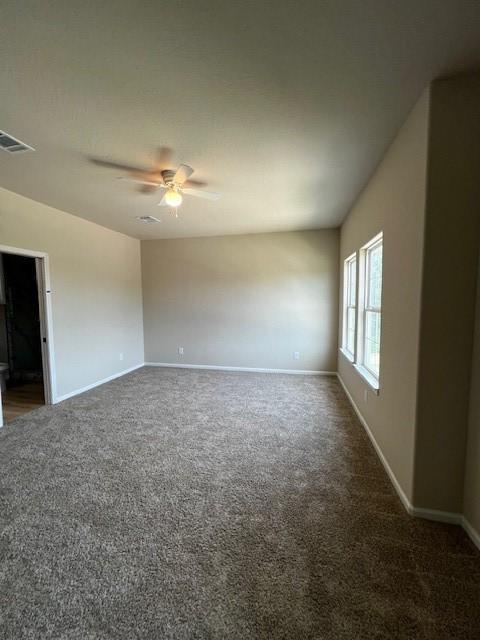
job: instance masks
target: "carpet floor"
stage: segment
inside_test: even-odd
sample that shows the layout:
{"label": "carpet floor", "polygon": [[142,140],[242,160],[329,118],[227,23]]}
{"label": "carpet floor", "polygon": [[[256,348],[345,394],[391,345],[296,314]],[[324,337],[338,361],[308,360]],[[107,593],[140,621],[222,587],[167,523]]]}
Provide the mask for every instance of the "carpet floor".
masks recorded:
{"label": "carpet floor", "polygon": [[480,555],[460,528],[411,518],[405,512],[336,378],[144,368],[53,407],[43,407],[6,425],[0,432],[0,639],[244,639],[354,640],[369,639],[478,639],[480,635]]}

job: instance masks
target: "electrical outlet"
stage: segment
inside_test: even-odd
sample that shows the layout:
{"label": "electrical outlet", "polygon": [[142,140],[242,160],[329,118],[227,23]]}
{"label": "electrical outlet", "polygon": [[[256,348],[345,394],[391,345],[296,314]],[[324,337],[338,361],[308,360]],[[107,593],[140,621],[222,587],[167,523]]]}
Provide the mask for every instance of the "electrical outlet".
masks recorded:
{"label": "electrical outlet", "polygon": [[178,354],[180,355],[184,355],[184,348],[182,347],[178,347]]}
{"label": "electrical outlet", "polygon": [[293,356],[295,360],[299,360],[300,358],[300,352],[296,351],[293,354]]}
{"label": "electrical outlet", "polygon": [[123,361],[124,357],[123,353],[120,353],[119,356],[119,360],[122,361]]}

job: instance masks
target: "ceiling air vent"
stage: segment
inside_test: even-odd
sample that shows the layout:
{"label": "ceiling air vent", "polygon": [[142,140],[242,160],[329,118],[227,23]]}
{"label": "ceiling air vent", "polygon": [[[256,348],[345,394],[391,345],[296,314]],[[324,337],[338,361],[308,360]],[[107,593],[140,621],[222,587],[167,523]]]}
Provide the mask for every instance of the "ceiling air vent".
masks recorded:
{"label": "ceiling air vent", "polygon": [[34,151],[34,148],[24,143],[19,140],[14,138],[5,132],[0,130],[0,148],[10,153],[22,152],[29,151]]}
{"label": "ceiling air vent", "polygon": [[156,218],[153,216],[148,215],[146,216],[137,216],[136,219],[140,222],[146,224],[151,224],[160,223],[161,221],[160,219]]}

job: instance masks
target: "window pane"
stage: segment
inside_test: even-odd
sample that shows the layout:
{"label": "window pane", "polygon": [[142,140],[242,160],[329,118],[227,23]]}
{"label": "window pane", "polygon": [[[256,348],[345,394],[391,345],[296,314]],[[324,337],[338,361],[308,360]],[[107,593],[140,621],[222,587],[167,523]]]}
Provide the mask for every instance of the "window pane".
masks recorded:
{"label": "window pane", "polygon": [[373,373],[378,377],[379,373],[380,359],[380,345],[381,323],[381,316],[379,312],[367,311],[365,313],[365,329],[364,352],[364,365]]}
{"label": "window pane", "polygon": [[356,257],[354,256],[345,261],[344,274],[344,298],[345,302],[344,309],[344,332],[342,340],[342,347],[353,356],[355,347],[356,331],[356,277],[357,273]]}
{"label": "window pane", "polygon": [[367,276],[368,280],[368,297],[367,306],[377,308],[381,307],[382,270],[382,244],[379,244],[368,252],[368,272]]}
{"label": "window pane", "polygon": [[346,339],[346,346],[349,352],[353,354],[354,353],[355,339],[355,308],[348,307],[347,312],[347,323],[346,330],[347,334]]}
{"label": "window pane", "polygon": [[349,262],[348,276],[349,274],[348,293],[348,304],[351,306],[355,306],[356,302],[356,260],[354,259]]}

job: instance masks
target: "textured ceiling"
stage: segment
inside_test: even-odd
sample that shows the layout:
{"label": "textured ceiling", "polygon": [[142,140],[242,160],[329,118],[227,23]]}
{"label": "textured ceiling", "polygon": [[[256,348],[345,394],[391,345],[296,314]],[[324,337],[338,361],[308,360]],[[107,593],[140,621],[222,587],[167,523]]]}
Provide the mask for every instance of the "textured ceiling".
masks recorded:
{"label": "textured ceiling", "polygon": [[[35,153],[14,156],[0,151],[0,186],[135,237],[173,237],[273,231],[338,226],[426,84],[435,77],[480,68],[480,3],[476,0],[299,0],[242,0],[108,1],[2,1],[1,6],[0,128],[37,148]],[[121,172],[94,165],[87,158],[95,157],[149,168],[162,144],[175,149],[177,161],[191,164],[196,170],[194,177],[209,182],[209,188],[224,194],[218,203],[186,198],[177,218],[156,205],[160,196],[140,193],[133,184],[116,180]],[[160,215],[162,223],[151,227],[138,224],[135,215]]]}

